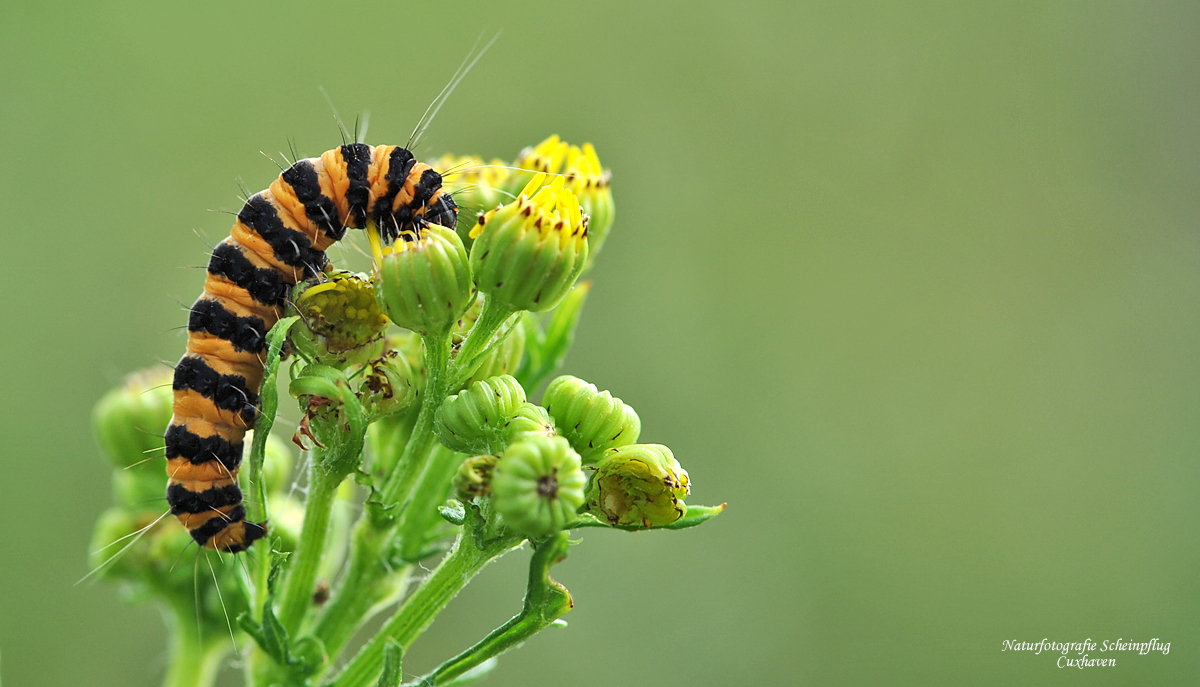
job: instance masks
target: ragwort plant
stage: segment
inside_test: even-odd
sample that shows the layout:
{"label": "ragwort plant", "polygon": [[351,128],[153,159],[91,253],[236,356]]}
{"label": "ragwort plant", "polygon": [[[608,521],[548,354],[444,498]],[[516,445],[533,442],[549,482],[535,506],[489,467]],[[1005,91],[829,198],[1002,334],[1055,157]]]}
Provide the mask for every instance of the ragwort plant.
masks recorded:
{"label": "ragwort plant", "polygon": [[[91,562],[99,576],[121,583],[133,600],[152,600],[163,607],[170,630],[171,660],[164,684],[170,687],[209,686],[233,649],[239,651],[246,685],[396,686],[403,682],[402,656],[484,565],[529,543],[532,553],[523,606],[516,616],[411,685],[462,685],[493,669],[497,656],[557,622],[574,605],[568,590],[548,575],[568,554],[568,531],[585,527],[631,530],[691,528],[717,515],[723,507],[687,506],[690,477],[666,446],[640,443],[641,421],[632,407],[584,380],[564,375],[550,381],[539,406],[526,396],[557,373],[569,349],[590,285],[578,279],[593,263],[614,220],[610,178],[591,146],[573,147],[554,136],[507,163],[449,156],[433,164],[440,169],[463,169],[445,182],[464,207],[493,208],[452,228],[428,224],[414,241],[383,246],[374,228],[367,228],[375,264],[371,276],[331,270],[293,287],[289,314],[270,330],[258,419],[240,480],[249,522],[269,522],[269,534],[242,557],[203,549],[193,557],[183,555],[193,541],[184,528],[160,509],[167,478],[155,455],[172,414],[170,376],[164,371],[134,374],[96,405],[93,429],[113,468],[114,505],[96,523]],[[293,440],[303,448],[303,477],[293,480],[293,451],[272,433],[281,375],[303,416]],[[368,619],[387,616],[373,637],[353,641]],[[438,556],[441,562],[425,578],[414,577],[415,566]]]}

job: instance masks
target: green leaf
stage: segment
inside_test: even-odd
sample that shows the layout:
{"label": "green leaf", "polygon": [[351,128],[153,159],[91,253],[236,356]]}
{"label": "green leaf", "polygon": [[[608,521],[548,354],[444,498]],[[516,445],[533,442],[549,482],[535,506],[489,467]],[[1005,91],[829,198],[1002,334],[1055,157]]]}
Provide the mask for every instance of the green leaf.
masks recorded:
{"label": "green leaf", "polygon": [[722,513],[728,504],[723,503],[718,506],[688,506],[687,510],[683,518],[673,523],[663,526],[662,529],[667,529],[678,530],[693,527],[704,523]]}
{"label": "green leaf", "polygon": [[262,522],[267,519],[265,486],[262,473],[267,441],[274,423],[278,407],[278,393],[276,382],[282,349],[290,329],[300,318],[295,316],[279,320],[267,334],[268,351],[260,394],[261,411],[256,424],[251,447],[247,461],[247,475],[255,492],[255,497],[247,501],[247,519],[252,522]]}
{"label": "green leaf", "polygon": [[465,508],[462,503],[453,499],[449,499],[445,505],[439,507],[438,511],[442,518],[451,524],[456,526],[460,526],[464,523],[466,516]]}
{"label": "green leaf", "polygon": [[644,531],[648,529],[657,530],[661,529],[676,530],[698,526],[722,513],[728,504],[722,504],[718,506],[688,506],[684,516],[673,523],[648,528],[635,526],[612,525],[589,514],[585,513],[579,515],[579,519],[567,525],[564,529],[572,529],[594,527],[631,531]]}

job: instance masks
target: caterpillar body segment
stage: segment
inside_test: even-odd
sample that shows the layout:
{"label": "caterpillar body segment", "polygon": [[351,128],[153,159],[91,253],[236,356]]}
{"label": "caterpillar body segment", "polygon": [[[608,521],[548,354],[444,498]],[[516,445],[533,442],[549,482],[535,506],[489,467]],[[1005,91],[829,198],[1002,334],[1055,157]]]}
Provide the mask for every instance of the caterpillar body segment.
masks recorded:
{"label": "caterpillar body segment", "polygon": [[363,228],[374,222],[385,242],[416,239],[423,226],[434,223],[453,228],[457,221],[457,204],[443,188],[441,175],[400,146],[342,145],[318,157],[296,161],[265,190],[249,198],[239,212],[229,236],[212,251],[203,293],[189,311],[187,351],[175,369],[173,417],[165,436],[168,477],[167,498],[173,512],[199,545],[220,551],[239,553],[266,534],[266,523],[247,523],[242,493],[237,483],[245,434],[258,418],[267,333],[282,315],[294,284],[328,268],[326,249],[344,237],[348,228]]}

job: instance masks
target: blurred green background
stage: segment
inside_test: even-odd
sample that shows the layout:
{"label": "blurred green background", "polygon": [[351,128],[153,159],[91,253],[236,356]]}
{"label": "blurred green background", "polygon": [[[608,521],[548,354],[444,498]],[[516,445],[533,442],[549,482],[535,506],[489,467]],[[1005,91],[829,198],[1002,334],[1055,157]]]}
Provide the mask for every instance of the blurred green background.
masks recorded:
{"label": "blurred green background", "polygon": [[[428,158],[448,151],[508,157],[551,133],[593,142],[614,174],[618,216],[568,369],[633,403],[645,420],[644,440],[669,444],[694,477],[693,502],[731,504],[724,516],[696,531],[638,534],[590,531],[556,574],[576,595],[569,629],[548,631],[503,660],[489,685],[1182,684],[1200,675],[1200,527],[1200,213],[1200,6],[1190,2],[934,3],[231,3],[69,3],[50,1],[0,7],[0,218],[7,257],[0,306],[1,435],[0,648],[5,685],[156,685],[165,664],[164,626],[153,607],[126,607],[112,585],[80,585],[92,523],[110,500],[108,470],[89,435],[90,406],[125,373],[182,354],[182,309],[200,290],[205,247],[227,233],[238,177],[256,191],[279,173],[258,151],[318,153],[340,142],[317,86],[324,86],[345,117],[371,110],[370,143],[401,143],[480,33],[505,32],[445,106],[418,152]],[[519,608],[526,553],[488,568],[405,660],[415,674],[464,648]],[[1169,656],[1119,654],[1117,666],[1074,675],[1049,657],[1001,652],[1002,640],[1169,640]]]}

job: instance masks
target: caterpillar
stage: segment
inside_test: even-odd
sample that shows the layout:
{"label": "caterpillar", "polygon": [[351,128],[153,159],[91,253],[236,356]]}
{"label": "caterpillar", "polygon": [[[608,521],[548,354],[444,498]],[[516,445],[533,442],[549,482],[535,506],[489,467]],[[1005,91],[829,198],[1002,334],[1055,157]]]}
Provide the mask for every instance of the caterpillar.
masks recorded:
{"label": "caterpillar", "polygon": [[458,206],[442,185],[442,176],[403,147],[350,143],[293,164],[267,188],[246,200],[228,236],[212,251],[203,293],[189,311],[187,351],[175,368],[173,383],[173,417],[165,435],[168,481],[167,499],[173,513],[199,546],[224,552],[239,553],[267,534],[267,523],[247,523],[242,493],[237,484],[245,433],[257,420],[267,333],[282,315],[293,285],[328,268],[327,248],[344,237],[347,229],[376,225],[383,241],[414,240],[427,223],[456,227]]}

